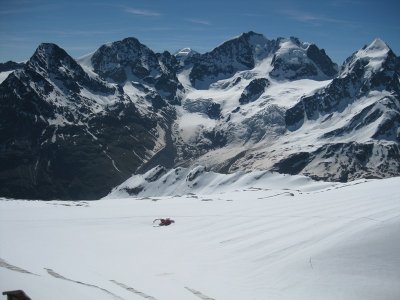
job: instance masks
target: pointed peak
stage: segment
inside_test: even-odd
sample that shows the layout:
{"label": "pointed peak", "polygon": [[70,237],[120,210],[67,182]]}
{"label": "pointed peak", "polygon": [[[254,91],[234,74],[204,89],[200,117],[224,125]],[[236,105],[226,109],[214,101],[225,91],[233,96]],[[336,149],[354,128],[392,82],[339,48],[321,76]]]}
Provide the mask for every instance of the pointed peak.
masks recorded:
{"label": "pointed peak", "polygon": [[193,50],[191,48],[187,47],[183,48],[179,50],[174,53],[175,55],[180,54],[184,55],[187,54],[191,53]]}
{"label": "pointed peak", "polygon": [[58,52],[67,54],[62,48],[57,45],[53,43],[41,43],[37,48],[35,52],[35,53],[45,55],[51,55]]}
{"label": "pointed peak", "polygon": [[341,69],[340,76],[342,77],[347,75],[355,70],[363,73],[365,78],[369,78],[372,74],[378,72],[382,67],[386,61],[396,59],[395,55],[387,44],[382,40],[376,37],[373,42],[354,53],[353,55],[346,59]]}
{"label": "pointed peak", "polygon": [[390,48],[383,40],[379,38],[375,38],[372,43],[367,46],[366,49],[371,50],[390,50]]}
{"label": "pointed peak", "polygon": [[380,58],[382,59],[388,56],[388,54],[391,50],[390,48],[385,42],[378,38],[376,38],[372,43],[363,47],[363,48],[356,52],[355,56],[359,59],[369,59],[367,60]]}
{"label": "pointed peak", "polygon": [[59,46],[53,43],[43,43],[39,44],[39,45],[37,49],[52,49],[50,50],[60,48]]}
{"label": "pointed peak", "polygon": [[198,52],[188,47],[184,47],[186,48],[183,48],[179,50],[174,53],[175,56],[188,56],[198,53]]}
{"label": "pointed peak", "polygon": [[41,43],[37,48],[35,52],[28,62],[28,63],[33,64],[38,64],[36,63],[48,65],[51,61],[53,62],[62,60],[70,57],[64,49],[53,43]]}

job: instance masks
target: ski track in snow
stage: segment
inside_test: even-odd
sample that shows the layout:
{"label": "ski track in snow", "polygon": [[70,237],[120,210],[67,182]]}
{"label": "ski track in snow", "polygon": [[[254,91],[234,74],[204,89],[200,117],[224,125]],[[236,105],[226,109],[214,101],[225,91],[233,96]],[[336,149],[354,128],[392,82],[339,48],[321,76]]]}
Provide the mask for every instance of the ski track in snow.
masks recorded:
{"label": "ski track in snow", "polygon": [[19,267],[12,265],[7,262],[1,258],[0,259],[0,267],[4,268],[17,272],[27,274],[39,276],[39,275],[36,274]]}
{"label": "ski track in snow", "polygon": [[112,296],[116,299],[120,299],[123,300],[125,299],[111,292],[104,288],[100,287],[96,285],[85,283],[83,282],[70,279],[63,276],[58,273],[57,273],[51,269],[47,268],[45,268],[49,275],[53,276],[55,278],[60,279],[71,282],[75,283],[89,287],[98,289]]}
{"label": "ski track in snow", "polygon": [[199,298],[205,300],[214,300],[216,299],[207,296],[198,291],[188,287],[185,287],[185,289],[186,289],[195,295]]}
{"label": "ski track in snow", "polygon": [[157,299],[153,297],[135,289],[122,283],[118,282],[115,280],[111,280],[109,281],[133,293],[140,296],[141,297],[147,299],[153,300],[157,300]]}

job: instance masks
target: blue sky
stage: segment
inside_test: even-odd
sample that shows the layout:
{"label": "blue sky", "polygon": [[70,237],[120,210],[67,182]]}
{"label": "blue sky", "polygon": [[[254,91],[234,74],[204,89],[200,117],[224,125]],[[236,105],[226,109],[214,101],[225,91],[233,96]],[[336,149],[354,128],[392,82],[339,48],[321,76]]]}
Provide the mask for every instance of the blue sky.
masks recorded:
{"label": "blue sky", "polygon": [[131,36],[135,37],[155,51],[167,50],[173,52],[183,47],[190,47],[200,52],[206,52],[230,38],[250,30],[263,34],[268,38],[296,36],[305,41],[312,42],[325,49],[330,57],[339,64],[347,57],[364,45],[370,43],[376,36],[386,41],[396,54],[400,56],[400,0],[382,0],[378,1],[362,0],[297,0],[282,0],[276,1],[260,0],[224,1],[212,0],[183,1],[177,0],[140,0],[136,1],[70,0],[0,0],[0,61],[14,60],[19,61],[29,59],[40,42],[53,42],[65,49],[74,58],[96,50],[102,44]]}

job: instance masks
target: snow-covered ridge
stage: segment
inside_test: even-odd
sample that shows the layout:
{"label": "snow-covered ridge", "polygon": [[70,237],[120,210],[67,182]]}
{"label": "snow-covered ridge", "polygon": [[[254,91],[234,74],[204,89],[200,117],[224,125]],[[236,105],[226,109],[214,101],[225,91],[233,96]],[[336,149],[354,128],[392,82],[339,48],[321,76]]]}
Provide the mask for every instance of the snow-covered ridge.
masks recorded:
{"label": "snow-covered ridge", "polygon": [[194,87],[204,90],[210,87],[219,80],[230,78],[239,71],[250,70],[266,61],[270,61],[270,68],[265,68],[265,74],[280,80],[293,80],[304,79],[323,80],[332,79],[337,73],[337,65],[328,57],[323,49],[319,49],[316,45],[301,41],[295,37],[287,38],[267,39],[264,35],[255,33],[250,31],[227,41],[215,48],[211,51],[197,56],[196,59],[190,60],[188,64],[192,68],[189,75],[190,81]]}
{"label": "snow-covered ridge", "polygon": [[347,60],[342,68],[340,76],[343,77],[347,75],[351,72],[357,67],[357,63],[362,63],[366,71],[364,77],[368,78],[374,73],[378,71],[382,68],[382,64],[386,61],[391,50],[389,46],[385,42],[378,38],[377,38],[370,44],[365,46],[361,49],[354,53],[352,57]]}
{"label": "snow-covered ridge", "polygon": [[313,188],[321,188],[333,185],[332,183],[316,182],[307,177],[301,176],[292,176],[264,171],[245,172],[241,171],[229,174],[223,174],[209,171],[203,166],[198,165],[191,168],[177,168],[168,170],[164,167],[158,166],[150,170],[144,174],[134,175],[123,183],[114,189],[105,199],[123,198],[127,197],[162,196],[175,196],[187,194],[214,194],[224,192],[231,192],[250,188],[257,189],[262,188],[266,189],[270,188],[283,189],[298,189],[303,188],[307,189],[307,186],[313,186]]}

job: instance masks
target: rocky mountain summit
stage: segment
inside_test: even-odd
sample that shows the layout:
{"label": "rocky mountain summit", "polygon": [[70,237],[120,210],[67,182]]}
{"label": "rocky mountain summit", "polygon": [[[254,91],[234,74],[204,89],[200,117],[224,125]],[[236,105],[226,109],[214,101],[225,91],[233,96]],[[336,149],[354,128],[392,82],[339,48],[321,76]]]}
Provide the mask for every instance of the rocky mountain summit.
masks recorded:
{"label": "rocky mountain summit", "polygon": [[326,54],[324,50],[320,50],[316,45],[302,42],[299,39],[292,37],[288,39],[284,38],[279,38],[275,40],[269,40],[262,35],[252,32],[248,32],[226,42],[207,53],[196,56],[186,63],[193,65],[189,75],[190,81],[194,87],[201,89],[208,88],[210,84],[219,80],[231,77],[239,71],[252,69],[261,61],[268,58],[271,58],[271,70],[269,70],[271,77],[279,79],[288,79],[292,80],[304,78],[321,80],[331,78],[337,74],[337,65],[333,63]]}
{"label": "rocky mountain summit", "polygon": [[104,196],[134,173],[144,173],[159,164],[167,168],[200,164],[207,169],[226,173],[258,169],[306,175],[316,179],[346,181],[358,178],[380,178],[400,175],[400,60],[382,40],[377,39],[354,53],[339,67],[332,61],[324,50],[293,37],[270,39],[253,32],[247,32],[222,44],[209,52],[201,54],[186,47],[173,55],[168,52],[156,53],[132,37],[104,45],[91,54],[76,60],[55,44],[41,44],[30,59],[22,65],[1,64],[6,73],[0,88],[0,197],[39,199],[96,199]]}
{"label": "rocky mountain summit", "polygon": [[1,195],[9,197],[46,199],[57,198],[93,199],[104,193],[138,168],[147,156],[152,156],[151,151],[159,147],[158,136],[162,126],[166,126],[164,118],[149,109],[144,115],[119,86],[108,83],[99,76],[87,72],[71,57],[62,49],[53,44],[41,44],[23,69],[14,72],[0,85],[0,111],[1,123],[0,132],[1,146],[0,167]]}

